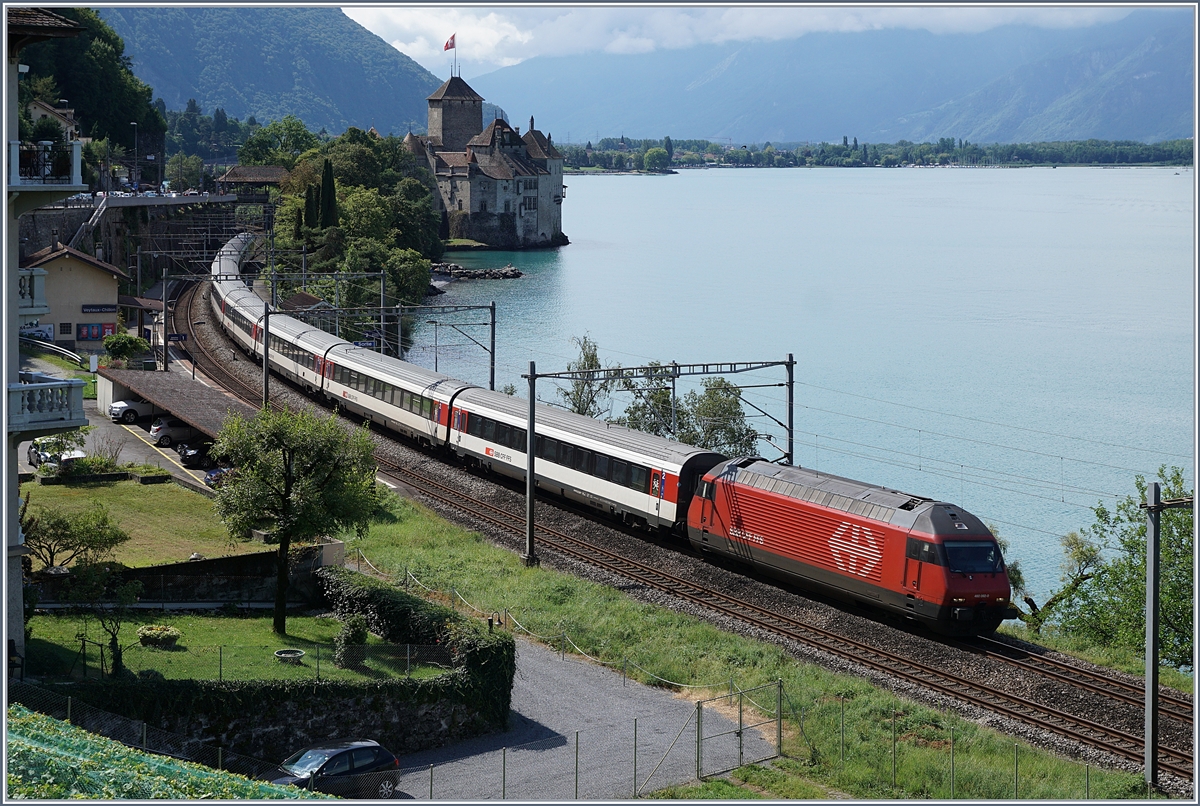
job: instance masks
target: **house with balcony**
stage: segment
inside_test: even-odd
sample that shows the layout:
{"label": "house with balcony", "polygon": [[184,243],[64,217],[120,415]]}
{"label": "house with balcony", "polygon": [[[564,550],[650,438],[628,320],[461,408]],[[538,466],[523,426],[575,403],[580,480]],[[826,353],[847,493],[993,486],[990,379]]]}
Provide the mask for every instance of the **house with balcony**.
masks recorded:
{"label": "house with balcony", "polygon": [[[7,385],[6,442],[4,473],[4,519],[7,581],[6,636],[24,656],[24,639],[21,558],[26,554],[19,522],[18,444],[34,438],[76,429],[87,424],[83,403],[83,382],[32,372],[21,372],[17,337],[21,326],[39,318],[48,307],[44,298],[44,275],[21,271],[19,264],[19,219],[24,213],[88,189],[82,180],[82,146],[77,140],[60,143],[23,143],[15,139],[8,143],[5,173],[7,181],[6,299],[5,372]],[[20,51],[27,46],[43,40],[78,36],[82,29],[76,23],[45,8],[5,7],[8,46],[6,129],[11,135],[19,132],[18,87]],[[22,288],[28,292],[28,303],[22,311]]]}

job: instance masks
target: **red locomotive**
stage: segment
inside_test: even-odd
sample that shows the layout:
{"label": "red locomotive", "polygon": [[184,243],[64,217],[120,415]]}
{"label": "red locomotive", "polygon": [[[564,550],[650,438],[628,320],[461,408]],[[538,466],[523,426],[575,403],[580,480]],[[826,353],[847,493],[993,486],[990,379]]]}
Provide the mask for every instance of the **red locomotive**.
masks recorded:
{"label": "red locomotive", "polygon": [[957,506],[806,469],[769,463],[759,458],[741,458],[718,463],[702,479],[688,512],[688,537],[698,551],[731,556],[777,578],[820,588],[836,597],[903,614],[947,635],[991,634],[1004,619],[1017,617],[1010,603],[1010,585],[999,546],[987,527],[976,517]]}

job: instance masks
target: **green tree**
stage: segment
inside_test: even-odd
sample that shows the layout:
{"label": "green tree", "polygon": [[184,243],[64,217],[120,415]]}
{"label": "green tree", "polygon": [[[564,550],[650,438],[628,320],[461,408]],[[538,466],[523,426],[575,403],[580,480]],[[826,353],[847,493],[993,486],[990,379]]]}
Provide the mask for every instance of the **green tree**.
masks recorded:
{"label": "green tree", "polygon": [[248,137],[244,144],[238,151],[239,163],[243,165],[277,165],[291,169],[301,153],[317,146],[319,142],[316,136],[305,127],[302,121],[293,115],[286,115],[280,120],[274,121],[258,129]]}
{"label": "green tree", "polygon": [[123,40],[90,8],[54,8],[55,13],[77,22],[84,29],[78,37],[56,38],[30,45],[21,51],[21,62],[29,66],[29,80],[53,75],[58,91],[53,100],[63,97],[69,99],[84,135],[96,139],[110,137],[131,150],[134,144],[134,128],[129,123],[136,122],[138,145],[143,148],[157,150],[156,144],[166,131],[166,122],[152,104],[152,89],[133,74],[131,62],[125,53]]}
{"label": "green tree", "polygon": [[[1101,646],[1116,646],[1139,650],[1145,643],[1145,567],[1147,516],[1141,505],[1145,503],[1148,486],[1143,476],[1135,476],[1136,496],[1125,496],[1112,510],[1101,503],[1094,508],[1095,522],[1081,533],[1080,540],[1090,543],[1083,552],[1089,563],[1078,584],[1063,593],[1055,620],[1059,630]],[[1161,514],[1161,557],[1160,561],[1162,662],[1179,669],[1192,665],[1194,641],[1193,622],[1195,583],[1193,574],[1194,538],[1192,509],[1165,509]],[[1194,494],[1185,484],[1182,468],[1161,467],[1158,474],[1164,499],[1180,498]]]}
{"label": "green tree", "polygon": [[107,559],[115,548],[131,538],[113,519],[107,509],[97,502],[85,510],[73,512],[28,505],[32,494],[28,494],[23,509],[28,509],[23,526],[26,549],[46,568],[67,565],[78,558],[81,563],[97,562]]}
{"label": "green tree", "polygon": [[1034,634],[1040,634],[1047,622],[1054,617],[1064,602],[1072,598],[1082,586],[1094,578],[1096,569],[1102,564],[1102,552],[1099,546],[1075,532],[1071,532],[1061,538],[1064,555],[1061,580],[1063,585],[1040,605],[1013,580],[1012,568],[1015,562],[1009,562],[1009,574],[1015,597],[1023,593],[1023,600],[1029,609],[1028,614],[1018,607],[1019,617]]}
{"label": "green tree", "polygon": [[667,154],[669,161],[673,159],[674,151],[674,145],[670,137],[666,136],[663,141],[663,147]]}
{"label": "green tree", "polygon": [[215,509],[233,535],[241,535],[253,528],[270,528],[278,541],[277,580],[273,630],[280,635],[286,634],[286,599],[289,580],[288,556],[293,540],[308,540],[352,528],[363,534],[377,502],[373,446],[366,426],[349,430],[337,416],[321,417],[305,412],[279,412],[263,409],[250,420],[235,414],[225,420],[213,452],[228,457],[237,470],[231,479],[217,490]]}
{"label": "green tree", "polygon": [[104,349],[112,358],[123,361],[127,361],[135,355],[143,354],[149,351],[151,344],[144,338],[123,333],[117,333],[103,338]]}
{"label": "green tree", "polygon": [[741,393],[733,384],[721,377],[710,377],[703,380],[704,393],[689,392],[684,396],[677,439],[682,442],[732,456],[753,455],[757,453],[757,433],[746,422],[741,403]]}
{"label": "green tree", "polygon": [[654,368],[643,377],[638,379],[624,378],[621,383],[622,390],[633,393],[635,397],[620,417],[613,418],[612,422],[646,433],[668,438],[675,439],[675,425],[680,401],[671,399],[671,370],[657,362],[652,362],[648,365]]}
{"label": "green tree", "polygon": [[319,198],[320,210],[319,223],[321,229],[339,225],[337,200],[332,163],[327,158],[323,164],[321,185]]}
{"label": "green tree", "polygon": [[376,189],[364,187],[351,187],[345,190],[344,198],[340,201],[339,208],[341,225],[348,238],[367,238],[381,242],[393,240],[390,234],[392,219],[390,207]]}
{"label": "green tree", "polygon": [[397,300],[416,305],[423,299],[431,280],[431,262],[413,249],[390,249],[384,269],[387,273],[387,286],[390,296]]}
{"label": "green tree", "polygon": [[[567,409],[578,414],[595,418],[605,411],[608,398],[615,384],[615,380],[604,380],[594,377],[583,377],[570,380],[566,389],[557,389],[558,395]],[[584,372],[604,369],[598,356],[598,345],[586,334],[582,337],[573,337],[572,342],[579,348],[579,357],[574,361],[568,363],[567,370],[573,372]],[[607,369],[613,369],[618,367],[611,365]]]}
{"label": "green tree", "polygon": [[663,171],[670,165],[670,157],[665,149],[659,148],[651,148],[644,155],[643,162],[645,169],[649,171]]}
{"label": "green tree", "polygon": [[95,616],[103,631],[107,634],[111,661],[110,676],[117,677],[123,673],[123,650],[119,641],[120,630],[143,589],[141,580],[124,581],[120,570],[115,564],[107,562],[92,562],[79,565],[72,574],[68,596],[69,601]]}

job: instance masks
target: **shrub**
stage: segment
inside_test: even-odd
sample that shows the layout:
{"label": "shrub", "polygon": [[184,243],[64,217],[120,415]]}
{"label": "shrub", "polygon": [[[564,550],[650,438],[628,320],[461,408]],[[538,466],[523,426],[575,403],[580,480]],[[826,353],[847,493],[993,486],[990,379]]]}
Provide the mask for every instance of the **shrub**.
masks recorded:
{"label": "shrub", "polygon": [[365,616],[358,614],[353,614],[344,619],[340,632],[334,638],[334,651],[333,660],[335,665],[341,668],[349,668],[361,665],[365,659],[365,646],[368,635],[367,622]]}
{"label": "shrub", "polygon": [[183,635],[177,628],[164,625],[145,625],[138,628],[137,633],[140,643],[144,646],[163,648],[172,648]]}

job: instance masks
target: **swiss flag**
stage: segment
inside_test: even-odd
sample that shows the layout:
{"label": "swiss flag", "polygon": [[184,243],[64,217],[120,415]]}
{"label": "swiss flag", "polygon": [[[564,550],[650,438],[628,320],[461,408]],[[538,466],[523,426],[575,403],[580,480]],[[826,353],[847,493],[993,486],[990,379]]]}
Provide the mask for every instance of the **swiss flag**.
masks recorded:
{"label": "swiss flag", "polygon": [[455,42],[456,32],[447,40],[444,46],[443,50],[445,51],[456,48]]}

